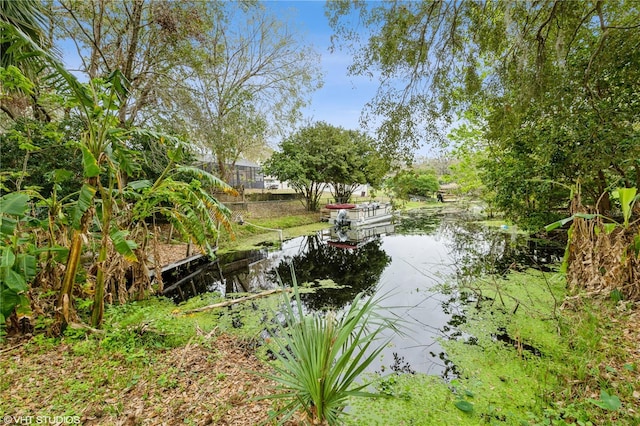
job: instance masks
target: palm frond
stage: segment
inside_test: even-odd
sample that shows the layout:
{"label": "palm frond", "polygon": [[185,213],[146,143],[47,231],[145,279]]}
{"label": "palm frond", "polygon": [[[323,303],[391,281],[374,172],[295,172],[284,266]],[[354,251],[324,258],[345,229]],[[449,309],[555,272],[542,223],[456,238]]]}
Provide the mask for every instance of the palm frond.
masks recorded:
{"label": "palm frond", "polygon": [[225,193],[232,195],[237,196],[238,194],[236,190],[221,179],[206,171],[197,167],[191,166],[179,166],[175,168],[177,173],[183,173],[187,175],[192,176],[196,178],[202,182],[206,186],[210,186],[221,190]]}
{"label": "palm frond", "polygon": [[199,246],[212,255],[211,241],[216,241],[219,230],[219,224],[223,225],[227,230],[231,232],[230,211],[226,207],[205,190],[196,182],[189,183],[166,178],[156,185],[140,184],[141,194],[134,208],[132,215],[135,220],[140,220],[157,213],[166,217],[182,235],[189,237]]}
{"label": "palm frond", "polygon": [[311,422],[339,424],[349,398],[379,396],[373,393],[363,391],[368,384],[356,384],[356,380],[377,357],[388,343],[388,339],[381,339],[381,333],[388,328],[397,329],[396,321],[376,313],[383,298],[366,298],[361,294],[356,297],[348,310],[340,315],[331,311],[323,315],[316,313],[304,314],[295,274],[292,269],[294,296],[293,302],[284,292],[284,308],[285,324],[278,327],[276,331],[282,337],[274,339],[278,349],[274,352],[278,362],[274,366],[275,374],[263,375],[276,382],[275,393],[262,398],[286,402],[273,416],[281,425],[298,412],[304,412]]}

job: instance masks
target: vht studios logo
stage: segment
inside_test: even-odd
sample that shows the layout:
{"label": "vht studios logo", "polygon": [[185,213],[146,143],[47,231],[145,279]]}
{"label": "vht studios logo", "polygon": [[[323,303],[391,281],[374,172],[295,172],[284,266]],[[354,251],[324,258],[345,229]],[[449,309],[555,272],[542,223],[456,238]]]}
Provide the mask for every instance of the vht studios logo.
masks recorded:
{"label": "vht studios logo", "polygon": [[15,424],[19,425],[21,424],[25,425],[36,424],[80,424],[80,416],[13,416],[5,415],[3,421],[4,419],[4,424]]}

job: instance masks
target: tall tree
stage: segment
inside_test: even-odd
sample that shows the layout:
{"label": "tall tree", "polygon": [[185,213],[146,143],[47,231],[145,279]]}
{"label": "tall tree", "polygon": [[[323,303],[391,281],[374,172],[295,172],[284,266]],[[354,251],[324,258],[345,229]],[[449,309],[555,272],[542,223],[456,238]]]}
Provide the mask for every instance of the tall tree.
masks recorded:
{"label": "tall tree", "polygon": [[179,2],[160,0],[96,0],[84,1],[62,0],[55,3],[58,7],[54,9],[58,36],[62,38],[69,38],[75,42],[83,64],[82,69],[90,79],[106,76],[118,70],[130,84],[127,96],[120,106],[118,117],[121,126],[141,124],[155,116],[154,109],[161,107],[166,88],[182,84],[185,76],[174,73],[190,53],[196,40],[212,26],[213,22],[207,19],[206,9],[216,8],[217,3],[186,0]]}
{"label": "tall tree", "polygon": [[342,137],[335,139],[340,142],[333,146],[332,161],[326,172],[326,178],[335,201],[339,203],[348,202],[355,190],[362,185],[367,184],[377,187],[381,184],[384,176],[390,168],[390,161],[378,151],[376,141],[362,131],[335,129]]}
{"label": "tall tree", "polygon": [[275,176],[282,181],[287,181],[305,197],[307,209],[311,211],[317,210],[319,201],[323,191],[330,185],[337,202],[346,202],[357,185],[368,184],[378,185],[388,169],[388,164],[374,148],[372,140],[361,132],[350,131],[323,122],[319,122],[303,128],[280,144],[280,151],[273,154],[263,167],[265,173]]}
{"label": "tall tree", "polygon": [[325,123],[318,123],[312,126],[304,127],[280,143],[280,151],[275,152],[263,165],[263,171],[267,174],[275,176],[282,181],[287,181],[298,192],[304,196],[307,210],[314,211],[318,209],[320,197],[327,186],[326,171],[330,165],[332,154],[332,147],[337,145],[334,128]]}
{"label": "tall tree", "polygon": [[265,147],[267,139],[284,133],[299,118],[300,108],[305,104],[308,93],[320,86],[320,76],[318,70],[318,57],[312,49],[300,43],[300,39],[286,24],[270,13],[261,5],[246,8],[237,3],[227,3],[218,16],[218,21],[198,42],[197,54],[188,56],[188,92],[174,97],[178,99],[186,98],[181,118],[199,141],[202,150],[214,157],[221,177],[226,181],[236,161],[257,147]]}
{"label": "tall tree", "polygon": [[266,145],[267,139],[281,133],[299,114],[309,92],[319,86],[317,56],[280,20],[267,12],[261,3],[254,3],[148,0],[93,0],[85,2],[62,0],[56,10],[63,34],[75,41],[82,56],[84,70],[90,78],[107,75],[118,69],[130,84],[128,94],[121,104],[119,112],[120,125],[125,127],[150,121],[187,136],[198,143],[201,151],[216,158],[221,177],[226,178],[237,159]]}

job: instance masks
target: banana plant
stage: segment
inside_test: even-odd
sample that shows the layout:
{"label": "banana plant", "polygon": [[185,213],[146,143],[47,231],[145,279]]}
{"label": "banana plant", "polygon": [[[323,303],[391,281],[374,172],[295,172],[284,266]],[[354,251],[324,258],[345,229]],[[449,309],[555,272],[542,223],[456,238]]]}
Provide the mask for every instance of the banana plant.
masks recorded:
{"label": "banana plant", "polygon": [[[211,251],[208,238],[217,235],[221,225],[230,230],[229,211],[213,197],[203,183],[230,193],[235,191],[220,180],[201,170],[179,165],[183,158],[184,146],[174,144],[170,166],[153,185],[125,185],[124,175],[131,171],[131,163],[116,156],[123,151],[127,140],[142,129],[121,129],[117,116],[121,100],[125,97],[128,83],[122,74],[117,70],[103,80],[93,80],[86,84],[81,83],[51,54],[32,41],[21,29],[0,23],[2,31],[1,40],[10,40],[13,45],[22,45],[28,47],[30,58],[40,62],[53,71],[49,79],[84,121],[84,132],[78,143],[83,159],[83,183],[79,191],[71,217],[72,235],[57,305],[57,331],[62,331],[71,320],[73,291],[84,243],[89,240],[90,231],[97,231],[100,236],[92,319],[92,325],[97,328],[102,322],[106,274],[105,263],[111,246],[129,261],[136,261],[135,252],[136,244],[127,238],[127,231],[118,225],[119,206],[125,191],[133,189],[138,198],[133,219],[141,221],[152,214],[159,213],[167,216],[183,233]],[[172,138],[146,130],[147,135],[161,141],[175,142]],[[178,177],[193,176],[189,183]]]}
{"label": "banana plant", "polygon": [[20,233],[19,223],[25,219],[28,208],[29,197],[26,193],[14,192],[0,197],[0,329],[4,326],[6,320],[15,310],[23,314],[28,314],[30,310],[30,304],[25,294],[28,289],[28,283],[36,276],[36,258],[30,250],[23,250],[31,245],[29,239]]}
{"label": "banana plant", "polygon": [[[102,236],[99,250],[92,316],[92,326],[99,326],[102,320],[104,292],[104,265],[108,250],[108,238],[110,238],[113,203],[113,181],[119,179],[119,170],[115,169],[109,155],[123,130],[117,127],[118,96],[122,95],[124,88],[121,75],[117,70],[104,81],[95,80],[84,86],[74,87],[79,90],[73,90],[71,99],[75,104],[85,123],[85,129],[78,143],[82,153],[84,182],[80,190],[72,216],[72,224],[73,232],[64,276],[58,301],[59,321],[62,329],[69,323],[72,306],[72,293],[83,247],[83,242],[87,237],[89,229],[95,217],[96,210],[95,199],[99,195],[101,207],[100,227]],[[103,180],[108,183],[106,188],[103,184]]]}
{"label": "banana plant", "polygon": [[227,207],[210,194],[216,190],[232,195],[237,195],[237,191],[219,178],[199,168],[180,164],[186,159],[187,148],[185,143],[176,138],[144,130],[138,130],[137,133],[153,137],[170,146],[167,152],[169,163],[155,182],[144,181],[132,182],[138,190],[139,195],[134,206],[131,221],[137,222],[158,214],[168,219],[181,234],[187,236],[207,252],[210,257],[214,257],[214,250],[217,243],[212,246],[210,241],[216,241],[220,233],[220,227],[224,227],[228,232],[232,232],[230,219],[231,213]]}
{"label": "banana plant", "polygon": [[630,225],[630,219],[633,213],[633,208],[635,204],[640,197],[640,195],[637,195],[637,188],[633,187],[629,188],[618,188],[613,193],[611,198],[618,199],[620,203],[623,216],[623,227],[627,229]]}
{"label": "banana plant", "polygon": [[[634,223],[629,223],[633,214],[633,210],[636,202],[640,199],[640,194],[637,194],[637,188],[632,187],[630,188],[618,188],[613,194],[613,198],[617,198],[620,203],[623,216],[623,225],[625,229],[629,229]],[[640,257],[640,231],[634,237],[632,247],[635,253],[636,257]],[[639,218],[636,222],[640,220]]]}
{"label": "banana plant", "polygon": [[107,80],[110,86],[106,96],[95,88],[93,82],[83,84],[65,68],[52,52],[43,48],[19,26],[3,20],[0,24],[2,31],[0,41],[10,43],[14,51],[27,52],[20,57],[28,58],[32,62],[52,70],[49,80],[53,82],[56,88],[69,99],[80,113],[86,125],[85,132],[80,143],[83,155],[84,183],[80,191],[73,219],[73,232],[65,271],[58,300],[57,312],[59,329],[64,329],[70,320],[72,305],[72,292],[83,246],[83,239],[86,235],[94,215],[94,201],[100,180],[101,169],[100,165],[106,154],[106,149],[112,141],[111,135],[118,130],[113,126],[113,118],[117,110],[116,96],[118,91],[124,90],[123,80],[117,71]]}
{"label": "banana plant", "polygon": [[[612,192],[612,198],[618,200],[620,204],[623,219],[622,223],[601,214],[577,213],[547,225],[544,228],[547,232],[563,226],[573,221],[574,219],[579,218],[590,220],[597,218],[605,219],[607,221],[603,225],[604,232],[609,234],[618,228],[626,230],[631,229],[636,223],[640,222],[640,218],[631,223],[635,204],[640,198],[640,194],[637,194],[637,188],[633,187],[630,188],[618,188]],[[640,232],[634,236],[630,247],[634,252],[636,257],[640,257]],[[562,269],[566,269],[566,264],[568,257],[569,244],[566,250]],[[569,230],[569,239],[571,239],[573,228],[573,224]],[[601,232],[600,228],[596,228],[595,233]]]}
{"label": "banana plant", "polygon": [[627,229],[634,223],[629,223],[633,213],[633,208],[636,202],[640,199],[640,195],[637,195],[637,188],[633,187],[631,188],[617,188],[612,194],[612,198],[619,200],[623,216],[623,222],[620,223],[612,218],[601,214],[581,213],[576,213],[569,217],[564,218],[545,226],[545,231],[550,231],[563,226],[571,222],[576,218],[581,218],[590,220],[598,217],[608,220],[610,226],[605,227],[606,232],[610,232],[617,227]]}

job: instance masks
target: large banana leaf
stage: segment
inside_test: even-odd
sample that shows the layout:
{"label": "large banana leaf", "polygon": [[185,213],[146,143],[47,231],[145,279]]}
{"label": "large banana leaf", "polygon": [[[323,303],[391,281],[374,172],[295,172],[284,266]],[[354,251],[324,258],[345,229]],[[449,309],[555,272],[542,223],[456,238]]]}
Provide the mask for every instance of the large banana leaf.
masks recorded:
{"label": "large banana leaf", "polygon": [[15,261],[15,255],[13,251],[10,247],[0,247],[0,268],[10,268],[14,265]]}
{"label": "large banana leaf", "polygon": [[619,188],[614,192],[616,192],[620,202],[623,215],[624,222],[624,226],[628,228],[630,218],[632,214],[633,206],[637,199],[636,194],[638,188],[632,187],[630,188]]}
{"label": "large banana leaf", "polygon": [[13,192],[0,197],[0,215],[5,215],[22,216],[27,212],[28,206],[29,197],[27,194],[19,192]]}
{"label": "large banana leaf", "polygon": [[81,146],[83,157],[83,170],[84,176],[88,178],[95,177],[100,175],[100,167],[97,160],[93,154],[89,150],[85,145]]}
{"label": "large banana leaf", "polygon": [[14,291],[8,288],[0,286],[0,326],[4,324],[5,318],[9,316],[13,311],[14,307],[20,303],[20,298],[18,294]]}
{"label": "large banana leaf", "polygon": [[82,217],[87,210],[91,207],[94,197],[96,193],[96,189],[88,184],[84,184],[80,191],[79,197],[72,215],[72,225],[74,229],[80,229]]}
{"label": "large banana leaf", "polygon": [[30,281],[36,275],[37,271],[37,264],[35,256],[28,254],[17,254],[15,263],[14,267],[26,280]]}
{"label": "large banana leaf", "polygon": [[94,101],[88,89],[71,73],[64,66],[53,54],[45,50],[30,38],[23,30],[16,26],[4,22],[0,22],[0,40],[10,43],[10,48],[17,49],[22,47],[26,47],[29,53],[22,55],[22,59],[29,59],[33,62],[39,63],[43,68],[45,64],[52,67],[55,71],[47,78],[53,81],[58,88],[67,88],[73,93],[74,97],[85,110],[93,107]]}
{"label": "large banana leaf", "polygon": [[110,234],[111,239],[117,252],[122,255],[128,261],[133,262],[137,262],[137,258],[134,251],[137,247],[136,241],[129,240],[125,239],[129,232],[125,230],[113,230]]}
{"label": "large banana leaf", "polygon": [[577,213],[569,217],[564,218],[552,223],[545,226],[544,229],[548,232],[557,228],[561,227],[577,218],[581,218],[589,220],[593,219],[597,217],[604,217],[598,214],[593,214]]}

